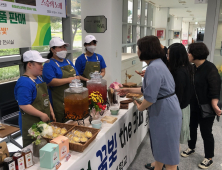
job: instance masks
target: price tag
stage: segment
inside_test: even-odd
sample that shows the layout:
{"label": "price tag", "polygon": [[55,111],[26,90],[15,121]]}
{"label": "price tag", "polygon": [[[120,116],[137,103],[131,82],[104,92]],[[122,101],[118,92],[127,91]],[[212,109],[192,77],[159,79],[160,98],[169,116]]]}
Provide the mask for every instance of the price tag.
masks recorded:
{"label": "price tag", "polygon": [[61,163],[62,162],[58,161],[55,166],[55,170],[58,170],[60,168],[61,164]]}
{"label": "price tag", "polygon": [[72,154],[68,153],[65,158],[65,162],[66,162],[70,159],[71,155]]}

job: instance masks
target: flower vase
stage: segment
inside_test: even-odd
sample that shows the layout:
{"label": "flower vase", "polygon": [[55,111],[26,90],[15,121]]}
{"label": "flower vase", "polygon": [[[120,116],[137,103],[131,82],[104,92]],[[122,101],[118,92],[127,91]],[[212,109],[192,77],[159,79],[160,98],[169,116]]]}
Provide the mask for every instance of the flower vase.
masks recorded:
{"label": "flower vase", "polygon": [[93,119],[93,120],[98,119],[99,111],[96,111],[95,108],[93,108],[90,113]]}
{"label": "flower vase", "polygon": [[38,157],[39,157],[39,150],[48,143],[47,142],[45,139],[41,138],[40,140],[40,144],[38,145],[35,144],[35,142],[33,142],[33,156]]}

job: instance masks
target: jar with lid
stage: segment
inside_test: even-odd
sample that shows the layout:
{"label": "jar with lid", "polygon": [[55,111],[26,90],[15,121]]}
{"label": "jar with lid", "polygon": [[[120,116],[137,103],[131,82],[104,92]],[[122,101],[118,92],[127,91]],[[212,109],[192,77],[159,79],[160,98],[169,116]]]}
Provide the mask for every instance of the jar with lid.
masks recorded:
{"label": "jar with lid", "polygon": [[8,157],[4,159],[3,166],[3,170],[15,170],[15,162],[12,157]]}
{"label": "jar with lid", "polygon": [[87,87],[89,91],[89,95],[94,91],[96,91],[100,92],[104,101],[105,104],[107,101],[107,81],[103,79],[102,78],[99,72],[98,71],[94,71],[96,72],[90,74],[91,79],[87,81]]}
{"label": "jar with lid", "polygon": [[64,98],[65,114],[65,118],[68,119],[77,120],[81,120],[89,116],[89,108],[88,93],[88,89],[84,87],[82,83],[80,83],[80,80],[76,79],[72,80],[72,83],[69,84],[69,88],[64,91]]}
{"label": "jar with lid", "polygon": [[18,152],[13,155],[13,159],[15,162],[15,164],[16,170],[24,170],[25,168],[24,158],[20,152]]}
{"label": "jar with lid", "polygon": [[34,162],[33,164],[33,156],[32,151],[28,148],[26,148],[22,150],[22,156],[24,157],[25,167],[25,168],[29,168],[29,167],[33,166]]}

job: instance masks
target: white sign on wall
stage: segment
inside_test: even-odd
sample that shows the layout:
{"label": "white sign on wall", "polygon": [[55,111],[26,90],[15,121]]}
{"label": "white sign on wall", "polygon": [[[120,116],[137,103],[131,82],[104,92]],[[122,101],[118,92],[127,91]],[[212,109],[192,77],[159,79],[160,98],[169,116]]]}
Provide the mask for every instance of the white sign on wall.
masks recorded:
{"label": "white sign on wall", "polygon": [[195,0],[195,4],[207,4],[208,2],[208,0]]}
{"label": "white sign on wall", "polygon": [[62,17],[66,17],[66,0],[25,0],[10,0],[10,3],[9,0],[0,0],[0,10],[9,11],[13,11],[23,13],[37,14],[44,15]]}
{"label": "white sign on wall", "polygon": [[[31,43],[30,26],[29,21],[28,23],[29,18],[29,14],[23,14],[14,12],[4,11],[0,11],[0,16],[2,16],[0,19],[0,49],[14,48],[25,47],[29,47]],[[16,27],[16,32],[15,30]]]}

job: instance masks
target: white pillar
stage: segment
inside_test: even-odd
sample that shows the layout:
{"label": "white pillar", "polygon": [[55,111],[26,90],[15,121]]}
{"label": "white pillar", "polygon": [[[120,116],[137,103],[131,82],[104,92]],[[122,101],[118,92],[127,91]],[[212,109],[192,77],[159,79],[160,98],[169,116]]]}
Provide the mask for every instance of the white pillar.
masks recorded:
{"label": "white pillar", "polygon": [[206,23],[204,39],[204,42],[207,46],[209,48],[210,54],[208,57],[208,60],[213,61],[214,55],[215,46],[217,34],[218,24],[220,8],[220,0],[210,0],[210,3],[208,0],[207,14]]}
{"label": "white pillar", "polygon": [[[108,85],[114,81],[122,82],[121,81],[121,57],[122,51],[121,53],[122,45],[122,5],[123,1],[121,0],[82,0],[81,3],[81,8],[82,30],[83,43],[84,43],[84,40],[85,36],[91,34],[95,36],[98,42],[97,47],[96,53],[100,54],[103,56],[107,66],[106,70],[106,74],[104,78],[105,79],[106,79]],[[88,16],[97,16],[99,15],[104,15],[107,19],[107,29],[105,33],[87,33],[84,28],[84,19]]]}

